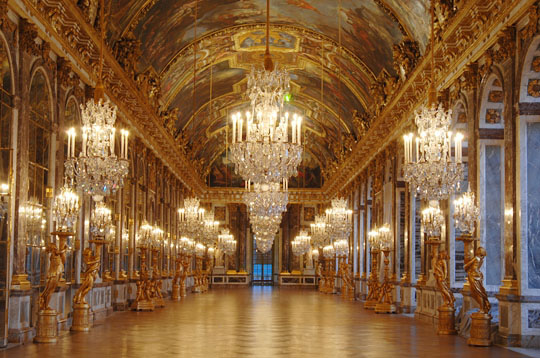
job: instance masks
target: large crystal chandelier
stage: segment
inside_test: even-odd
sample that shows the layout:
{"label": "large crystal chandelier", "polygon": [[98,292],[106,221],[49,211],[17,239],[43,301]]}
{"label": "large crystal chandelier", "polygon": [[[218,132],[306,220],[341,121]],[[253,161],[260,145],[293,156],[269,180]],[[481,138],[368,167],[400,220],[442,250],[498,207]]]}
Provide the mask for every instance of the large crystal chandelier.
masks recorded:
{"label": "large crystal chandelier", "polygon": [[200,207],[200,203],[199,199],[195,198],[188,198],[184,200],[184,207],[178,210],[179,216],[179,228],[183,235],[185,235],[197,240],[201,239],[204,235],[204,220],[205,210]]}
{"label": "large crystal chandelier", "polygon": [[319,247],[323,247],[329,243],[329,237],[327,231],[327,227],[325,214],[321,215],[315,215],[315,222],[310,225],[311,231],[312,244],[315,248]]}
{"label": "large crystal chandelier", "polygon": [[117,107],[105,98],[102,79],[103,65],[103,54],[105,30],[103,11],[101,17],[101,42],[99,64],[99,75],[95,92],[95,98],[88,101],[85,106],[81,105],[82,133],[82,150],[77,156],[75,152],[75,140],[76,134],[75,129],[68,130],[68,155],[65,164],[66,175],[85,193],[92,196],[95,201],[101,201],[103,197],[111,194],[123,186],[123,178],[128,174],[129,164],[127,159],[128,147],[128,131],[121,130],[120,156],[116,155],[115,143],[116,131],[115,127]]}
{"label": "large crystal chandelier", "polygon": [[[422,198],[428,200],[442,200],[447,199],[458,190],[463,177],[462,150],[463,135],[461,133],[453,134],[450,130],[452,116],[451,110],[445,111],[442,104],[436,105],[436,93],[434,81],[434,33],[433,29],[434,17],[432,5],[431,14],[432,29],[431,34],[431,80],[427,105],[415,114],[415,123],[419,131],[415,139],[411,133],[404,136],[405,157],[404,168],[404,178],[411,186],[413,191]],[[455,145],[455,155],[452,159],[452,141]],[[413,149],[413,140],[415,144]]]}
{"label": "large crystal chandelier", "polygon": [[343,198],[334,198],[331,203],[331,208],[326,210],[327,225],[326,230],[331,241],[344,240],[348,240],[352,230],[352,210],[347,209],[347,200]]}
{"label": "large crystal chandelier", "polygon": [[243,194],[243,200],[249,209],[250,215],[267,216],[278,215],[280,216],[286,209],[288,198],[288,193],[285,191],[281,191],[279,183],[265,183],[263,184],[255,183],[253,191],[250,191]]}

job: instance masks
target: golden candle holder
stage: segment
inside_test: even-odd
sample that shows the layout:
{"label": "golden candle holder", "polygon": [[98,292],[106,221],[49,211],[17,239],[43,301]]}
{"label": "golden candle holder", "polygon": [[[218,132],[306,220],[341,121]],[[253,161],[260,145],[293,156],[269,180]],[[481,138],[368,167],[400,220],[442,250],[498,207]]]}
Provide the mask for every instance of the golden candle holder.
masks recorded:
{"label": "golden candle holder", "polygon": [[376,313],[396,313],[396,307],[393,303],[393,292],[394,286],[390,280],[389,273],[389,254],[391,249],[387,248],[383,248],[382,251],[384,255],[384,277],[380,292],[379,300],[378,301],[374,308]]}
{"label": "golden candle holder", "polygon": [[465,265],[465,269],[470,287],[471,297],[477,302],[480,307],[480,311],[471,314],[472,323],[471,324],[470,337],[467,342],[470,346],[491,346],[491,322],[492,316],[489,314],[491,307],[487,294],[483,284],[483,276],[481,269],[484,259],[486,256],[486,250],[482,247],[478,247],[475,252],[474,256]]}
{"label": "golden candle holder", "polygon": [[320,260],[317,264],[317,271],[316,273],[319,279],[318,282],[318,291],[322,293],[324,291],[325,281],[324,266],[326,263],[326,258],[323,257],[322,259],[322,263]]}
{"label": "golden candle holder", "polygon": [[192,289],[192,292],[197,293],[201,293],[202,291],[202,277],[203,273],[202,269],[203,259],[202,257],[196,255],[195,259],[196,259],[195,269],[194,278],[194,285]]}
{"label": "golden candle holder", "polygon": [[346,256],[340,256],[339,261],[340,259],[339,266],[339,275],[341,279],[342,283],[342,288],[341,286],[342,294],[342,298],[348,300],[354,300],[354,286],[352,274],[351,274],[349,265],[346,261]]}
{"label": "golden candle holder", "polygon": [[71,232],[53,232],[50,234],[58,236],[58,244],[50,242],[45,251],[50,254],[50,263],[47,275],[47,281],[44,289],[39,298],[39,305],[38,320],[36,330],[36,335],[33,342],[40,343],[56,343],[58,336],[57,311],[49,306],[49,302],[59,283],[62,279],[66,257],[65,254],[69,249],[67,245],[67,238],[75,234]]}
{"label": "golden candle holder", "polygon": [[86,270],[82,275],[82,281],[81,285],[76,292],[73,299],[73,323],[71,327],[71,331],[89,331],[91,327],[90,318],[90,306],[86,300],[86,296],[92,289],[95,281],[98,275],[98,271],[101,264],[101,247],[105,244],[105,240],[103,239],[89,240],[89,242],[95,244],[95,254],[93,254],[92,249],[88,247],[83,252],[83,259],[86,266]]}
{"label": "golden candle holder", "polygon": [[149,275],[146,261],[147,255],[146,257],[147,249],[145,246],[140,246],[140,255],[141,265],[139,275],[139,279],[137,282],[137,289],[136,298],[131,307],[132,310],[137,311],[153,311],[155,307],[150,295],[150,286]]}
{"label": "golden candle holder", "polygon": [[163,308],[165,305],[163,298],[162,289],[162,283],[161,274],[159,268],[159,252],[160,252],[159,248],[154,247],[152,250],[152,270],[151,291],[151,298],[153,301],[155,307]]}
{"label": "golden candle holder", "polygon": [[[470,234],[463,234],[459,237],[455,239],[458,241],[462,241],[464,244],[464,265],[472,258],[474,257],[473,250],[474,243],[479,239],[476,238],[472,236],[474,235]],[[463,285],[462,292],[468,292],[470,291],[470,287],[468,282],[467,279]]]}
{"label": "golden candle holder", "polygon": [[191,261],[191,255],[182,255],[182,261],[181,259],[182,269],[182,273],[180,277],[180,296],[182,297],[186,297],[187,295],[186,284],[186,280],[189,273],[189,269]]}
{"label": "golden candle holder", "polygon": [[325,272],[325,288],[324,292],[328,294],[332,294],[334,293],[335,285],[335,262],[334,258],[329,258],[326,263],[327,265]]}
{"label": "golden candle holder", "polygon": [[180,301],[181,299],[181,288],[180,281],[182,269],[182,256],[178,254],[175,260],[176,265],[175,270],[175,274],[173,279],[172,292],[171,299],[174,301]]}
{"label": "golden candle holder", "polygon": [[448,277],[448,271],[447,262],[449,258],[446,251],[442,250],[438,254],[436,262],[434,266],[434,274],[438,288],[442,296],[444,302],[438,309],[439,316],[438,321],[438,328],[437,333],[440,335],[453,335],[457,334],[455,327],[455,298],[449,286]]}
{"label": "golden candle holder", "polygon": [[363,308],[373,310],[378,302],[379,293],[380,289],[378,274],[378,259],[380,250],[372,247],[370,252],[372,257],[371,264],[371,271],[368,280],[368,294],[366,300]]}

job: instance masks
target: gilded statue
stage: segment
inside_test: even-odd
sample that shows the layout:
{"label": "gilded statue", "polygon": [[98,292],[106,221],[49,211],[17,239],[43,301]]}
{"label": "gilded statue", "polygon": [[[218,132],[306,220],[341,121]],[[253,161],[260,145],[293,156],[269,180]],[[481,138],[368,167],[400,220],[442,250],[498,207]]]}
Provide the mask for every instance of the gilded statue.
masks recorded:
{"label": "gilded statue", "polygon": [[480,309],[483,313],[488,314],[491,308],[486,291],[483,285],[483,275],[480,269],[482,267],[484,259],[486,256],[486,250],[482,247],[478,247],[475,252],[474,257],[466,263],[464,267],[467,274],[467,278],[470,286],[471,294],[472,298],[480,305]]}
{"label": "gilded statue", "polygon": [[67,250],[67,246],[65,242],[61,241],[61,247],[57,247],[56,243],[49,243],[49,244],[45,252],[50,253],[50,262],[46,285],[43,291],[40,295],[39,302],[39,310],[52,310],[49,306],[50,299],[58,284],[64,271],[64,266],[66,258],[65,254]]}
{"label": "gilded statue", "polygon": [[447,252],[443,250],[439,252],[434,268],[434,275],[437,282],[437,285],[442,295],[444,301],[444,305],[448,307],[454,307],[455,302],[455,298],[449,286],[448,281],[448,268],[447,264],[448,256]]}
{"label": "gilded statue", "polygon": [[86,248],[83,252],[83,258],[86,268],[83,281],[81,285],[75,294],[74,299],[74,304],[87,304],[85,298],[87,294],[92,288],[95,280],[98,274],[98,270],[100,266],[100,256],[99,251],[94,255],[91,248]]}

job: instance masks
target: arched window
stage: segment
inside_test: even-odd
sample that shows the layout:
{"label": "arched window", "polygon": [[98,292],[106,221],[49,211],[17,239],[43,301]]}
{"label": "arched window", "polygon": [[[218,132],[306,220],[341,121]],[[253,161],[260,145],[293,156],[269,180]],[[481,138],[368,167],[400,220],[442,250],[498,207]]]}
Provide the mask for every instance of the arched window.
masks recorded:
{"label": "arched window", "polygon": [[[452,124],[451,128],[452,132],[461,132],[464,136],[464,140],[462,144],[463,160],[463,166],[464,176],[460,187],[460,191],[455,194],[454,198],[467,191],[468,189],[469,168],[468,163],[468,114],[465,100],[461,97],[453,107],[452,116]],[[463,242],[455,239],[461,237],[461,232],[454,226],[453,213],[454,213],[453,200],[449,200],[449,205],[450,209],[448,213],[448,217],[450,241],[454,246],[453,254],[450,255],[451,262],[455,269],[453,273],[450,269],[451,280],[451,284],[460,287],[464,284],[466,275],[464,268],[465,255]]]}
{"label": "arched window", "polygon": [[504,211],[504,120],[503,115],[504,111],[503,90],[500,78],[495,74],[491,74],[487,79],[483,90],[479,125],[480,131],[478,150],[479,175],[478,200],[480,206],[482,219],[479,226],[479,235],[480,241],[487,251],[486,266],[490,270],[486,270],[485,279],[486,287],[493,291],[498,290],[503,278],[502,266],[504,231],[503,215]]}
{"label": "arched window", "polygon": [[[29,95],[29,114],[30,114],[28,127],[29,143],[28,152],[29,156],[28,169],[28,198],[34,201],[43,208],[43,213],[47,212],[47,206],[46,191],[53,179],[49,178],[50,162],[51,128],[52,127],[51,112],[50,93],[48,83],[42,70],[37,70],[32,77]],[[31,249],[27,261],[27,272],[29,273],[32,284],[39,284],[40,276],[40,267],[39,252]],[[47,217],[44,214],[42,228],[48,228]],[[36,237],[34,241],[44,240],[43,229],[40,237]]]}
{"label": "arched window", "polygon": [[[537,295],[540,290],[540,184],[540,155],[540,119],[538,114],[519,115],[518,132],[519,144],[517,145],[519,158],[520,198],[521,219],[519,232],[521,236],[520,243],[522,265],[521,266],[521,294],[533,294]],[[520,103],[540,102],[540,44],[540,37],[536,37],[528,51],[523,67],[520,92]]]}
{"label": "arched window", "polygon": [[11,140],[12,124],[12,85],[11,70],[8,57],[8,54],[2,42],[0,45],[0,183],[6,183],[9,181],[10,163],[10,148],[12,148]]}

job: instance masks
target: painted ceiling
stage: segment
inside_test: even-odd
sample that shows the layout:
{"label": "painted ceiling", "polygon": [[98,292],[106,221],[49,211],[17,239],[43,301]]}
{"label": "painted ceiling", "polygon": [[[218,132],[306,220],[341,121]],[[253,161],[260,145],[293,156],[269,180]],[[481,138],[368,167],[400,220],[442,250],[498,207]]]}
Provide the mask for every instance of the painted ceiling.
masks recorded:
{"label": "painted ceiling", "polygon": [[[181,143],[187,147],[191,157],[199,163],[207,182],[231,182],[223,172],[226,162],[226,129],[231,113],[246,107],[245,89],[246,75],[253,66],[261,66],[265,43],[264,28],[266,0],[113,0],[109,33],[112,44],[122,37],[133,36],[140,41],[141,56],[136,66],[138,73],[150,69],[159,75],[161,84],[160,103],[162,110],[177,108],[178,112],[175,135],[185,138]],[[307,140],[304,167],[314,169],[299,176],[321,175],[329,164],[335,162],[343,144],[352,142],[361,134],[353,115],[373,112],[373,100],[369,90],[371,83],[382,70],[394,75],[392,48],[406,38],[416,39],[423,54],[428,38],[427,0],[271,0],[271,50],[275,64],[290,70],[292,85],[292,101],[288,104],[291,110],[304,114]],[[320,187],[322,179],[298,179],[299,186]],[[198,20],[195,39],[194,11],[196,3]],[[196,49],[196,73],[194,82],[194,49]],[[340,25],[342,49],[339,45]]]}

